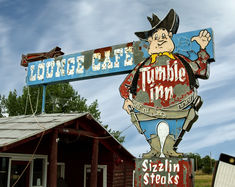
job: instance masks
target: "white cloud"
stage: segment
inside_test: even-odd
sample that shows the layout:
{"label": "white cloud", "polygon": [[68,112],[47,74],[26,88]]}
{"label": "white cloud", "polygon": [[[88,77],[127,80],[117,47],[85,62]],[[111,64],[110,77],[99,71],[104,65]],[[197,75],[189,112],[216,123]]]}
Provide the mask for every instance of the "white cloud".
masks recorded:
{"label": "white cloud", "polygon": [[[201,85],[199,89],[199,93],[208,99],[205,103],[200,111],[200,115],[198,120],[190,133],[185,135],[185,140],[189,141],[186,145],[186,150],[196,150],[206,146],[210,146],[225,141],[232,140],[234,131],[232,124],[234,124],[234,97],[232,97],[235,73],[234,56],[234,42],[233,33],[235,26],[231,20],[235,15],[235,5],[233,0],[215,2],[212,0],[202,1],[204,0],[193,1],[188,4],[188,0],[176,1],[171,0],[167,2],[163,0],[157,1],[153,0],[147,1],[121,0],[115,1],[102,0],[98,1],[68,1],[60,0],[56,3],[53,1],[48,1],[33,19],[28,18],[27,21],[22,20],[18,24],[18,18],[14,16],[14,12],[9,12],[9,16],[5,16],[0,11],[0,61],[1,67],[0,71],[1,81],[0,93],[7,94],[9,89],[17,88],[17,92],[24,85],[25,75],[24,68],[19,66],[20,60],[20,54],[27,53],[45,51],[49,50],[57,45],[63,48],[61,49],[68,54],[137,40],[137,38],[134,34],[135,31],[147,30],[150,26],[145,16],[150,16],[154,12],[161,18],[165,17],[170,8],[174,7],[180,18],[180,23],[179,32],[185,32],[210,27],[215,31],[215,48],[216,62],[211,65],[211,76],[209,80],[204,81],[200,81]],[[118,89],[120,84],[125,76],[118,76],[75,82],[74,81],[73,85],[83,97],[88,98],[89,104],[97,98],[99,103],[99,107],[102,112],[102,120],[105,124],[109,124],[114,130],[121,130],[130,124],[129,116],[122,109],[123,99],[120,97]],[[143,136],[138,134],[134,127],[125,131],[128,140],[125,144],[131,152],[137,155],[146,151],[149,147]],[[229,135],[219,137],[217,142],[211,135],[217,136],[221,135],[220,131]],[[224,127],[218,128],[220,123]],[[213,132],[207,136],[208,132]],[[211,140],[205,137],[213,138]],[[230,124],[226,124],[230,120]]]}
{"label": "white cloud", "polygon": [[[1,80],[0,78],[1,85],[0,90],[0,94],[8,94],[9,91],[14,89],[15,88],[19,88],[18,85],[22,86],[22,82],[24,82],[25,78],[24,69],[20,69],[20,59],[17,59],[17,56],[12,48],[11,37],[10,33],[14,30],[13,29],[12,21],[0,15],[0,68],[0,74]],[[18,78],[20,77],[21,79]]]}
{"label": "white cloud", "polygon": [[202,108],[199,112],[199,119],[197,123],[200,125],[198,127],[202,126],[202,127],[215,125],[218,124],[222,124],[235,119],[235,98],[233,97],[225,99],[224,97],[217,100],[216,101],[216,102],[209,104],[211,105],[203,106]]}
{"label": "white cloud", "polygon": [[[79,18],[80,16],[85,19],[88,17],[92,16],[92,12],[94,12],[94,4],[92,3],[90,3],[86,1],[82,1],[78,2],[73,2],[74,6],[79,8],[77,8],[77,13],[79,13]],[[75,4],[76,3],[78,4]]]}
{"label": "white cloud", "polygon": [[7,63],[3,61],[8,61],[9,59],[10,54],[10,50],[8,46],[9,46],[10,43],[9,38],[9,32],[11,32],[11,26],[7,24],[7,19],[6,21],[4,17],[0,17],[0,56],[1,54],[0,58],[1,58],[0,64],[5,63]]}
{"label": "white cloud", "polygon": [[203,148],[216,145],[228,141],[235,140],[235,124],[233,123],[231,124],[222,124],[213,128],[209,129],[207,129],[203,128],[203,129],[200,133],[194,134],[191,138],[189,137],[186,138],[182,146],[184,150],[196,151]]}
{"label": "white cloud", "polygon": [[131,129],[132,131],[131,136],[128,136],[127,134],[124,145],[134,156],[138,157],[144,153],[148,152],[150,149],[150,147],[146,140],[144,136],[139,134],[135,128],[136,127],[132,127]]}
{"label": "white cloud", "polygon": [[[211,64],[210,67],[211,75],[209,79],[210,80],[201,80],[199,81],[200,83],[199,91],[202,92],[208,91],[212,89],[221,87],[225,85],[232,85],[229,83],[234,80],[235,76],[234,71],[235,73],[235,65],[230,59],[233,59],[233,57],[229,57],[231,58],[228,60],[224,62],[216,62]],[[228,87],[229,89],[233,89],[232,87]]]}

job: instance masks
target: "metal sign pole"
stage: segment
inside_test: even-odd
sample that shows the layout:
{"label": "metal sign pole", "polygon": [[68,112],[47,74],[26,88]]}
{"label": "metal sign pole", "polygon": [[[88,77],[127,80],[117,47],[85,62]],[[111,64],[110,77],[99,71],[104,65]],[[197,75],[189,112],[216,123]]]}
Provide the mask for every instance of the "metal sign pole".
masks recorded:
{"label": "metal sign pole", "polygon": [[43,85],[43,91],[42,104],[42,114],[45,113],[45,108],[46,94],[46,85]]}

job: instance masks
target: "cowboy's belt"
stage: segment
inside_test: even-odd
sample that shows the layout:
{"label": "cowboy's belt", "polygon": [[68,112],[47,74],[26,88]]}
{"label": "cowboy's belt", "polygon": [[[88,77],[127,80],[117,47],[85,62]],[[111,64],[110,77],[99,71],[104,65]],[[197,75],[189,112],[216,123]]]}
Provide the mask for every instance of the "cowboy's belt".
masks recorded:
{"label": "cowboy's belt", "polygon": [[158,109],[151,107],[145,105],[133,99],[132,101],[135,109],[139,111],[138,117],[139,116],[145,115],[150,116],[156,118],[164,118],[169,119],[182,118],[187,116],[188,112],[188,110],[187,109],[183,109],[185,108],[191,104],[194,100],[196,96],[196,94],[194,93],[189,96],[183,101],[174,106],[162,109]]}

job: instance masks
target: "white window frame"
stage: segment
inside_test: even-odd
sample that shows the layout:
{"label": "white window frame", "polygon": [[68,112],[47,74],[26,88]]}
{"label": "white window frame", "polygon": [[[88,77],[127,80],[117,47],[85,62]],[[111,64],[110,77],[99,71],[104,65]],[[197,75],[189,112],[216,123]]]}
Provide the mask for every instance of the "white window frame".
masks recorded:
{"label": "white window frame", "polygon": [[47,156],[45,159],[45,157],[43,158],[35,156],[34,159],[43,159],[43,166],[42,170],[43,169],[42,184],[43,185],[37,186],[33,186],[33,172],[34,160],[32,161],[30,169],[31,170],[30,173],[30,187],[46,187],[47,183]]}
{"label": "white window frame", "polygon": [[132,187],[134,187],[135,183],[135,170],[133,170],[132,181]]}
{"label": "white window frame", "polygon": [[61,170],[60,175],[64,180],[65,178],[65,163],[63,162],[59,162],[58,161],[57,166],[61,166]]}
{"label": "white window frame", "polygon": [[[103,187],[107,187],[107,165],[98,165],[98,169],[103,169]],[[91,169],[91,165],[85,164],[84,167],[84,187],[86,187],[86,173],[87,169]]]}
{"label": "white window frame", "polygon": [[33,159],[43,159],[43,168],[42,185],[40,186],[32,186],[33,180],[33,165],[32,154],[23,154],[5,153],[0,153],[0,157],[5,157],[9,158],[8,171],[8,176],[7,187],[10,187],[10,181],[11,169],[12,161],[28,161],[32,160],[29,167],[30,167],[30,173],[29,186],[32,187],[46,187],[47,181],[47,162],[48,158],[47,155],[34,155]]}

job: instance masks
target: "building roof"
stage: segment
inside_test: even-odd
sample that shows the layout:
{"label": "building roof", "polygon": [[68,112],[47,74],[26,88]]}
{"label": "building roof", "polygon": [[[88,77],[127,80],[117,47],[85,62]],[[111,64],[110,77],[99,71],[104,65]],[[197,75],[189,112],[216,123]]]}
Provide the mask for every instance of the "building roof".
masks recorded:
{"label": "building roof", "polygon": [[64,114],[59,113],[55,114],[43,114],[35,116],[31,115],[15,116],[14,117],[0,118],[0,147],[2,147],[19,141],[35,135],[40,133],[46,130],[48,130],[64,123],[81,117],[87,114],[88,113],[80,113]]}
{"label": "building roof", "polygon": [[84,118],[87,120],[92,120],[94,123],[87,123],[90,125],[96,130],[100,130],[105,131],[106,136],[111,136],[108,141],[111,141],[113,145],[117,145],[127,154],[134,158],[135,157],[121,145],[107,130],[88,113],[71,113],[67,114],[61,113],[57,113],[53,114],[42,114],[34,116],[35,115],[28,115],[16,116],[12,117],[0,118],[0,152],[3,148],[21,141],[26,140],[43,132],[49,130],[77,119]]}

